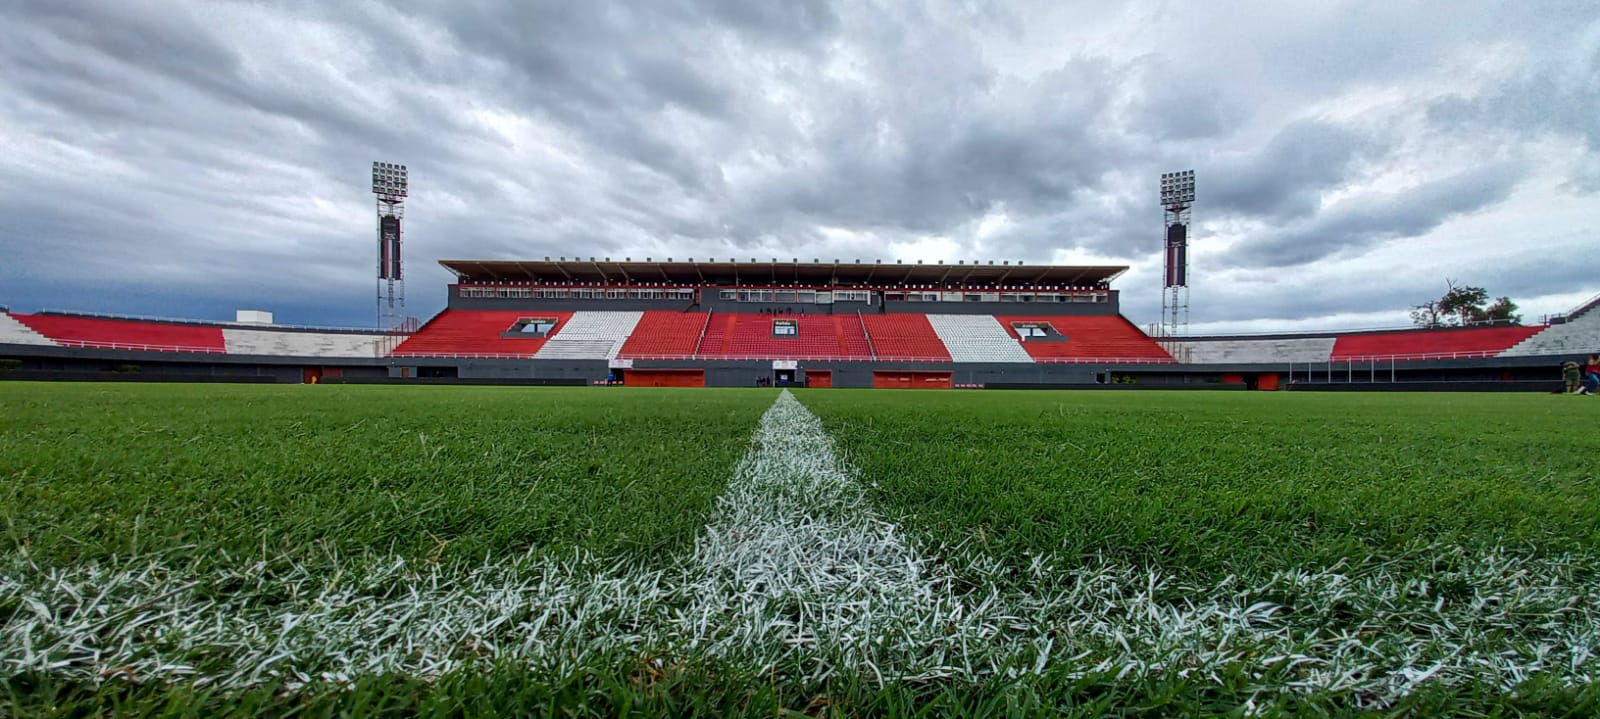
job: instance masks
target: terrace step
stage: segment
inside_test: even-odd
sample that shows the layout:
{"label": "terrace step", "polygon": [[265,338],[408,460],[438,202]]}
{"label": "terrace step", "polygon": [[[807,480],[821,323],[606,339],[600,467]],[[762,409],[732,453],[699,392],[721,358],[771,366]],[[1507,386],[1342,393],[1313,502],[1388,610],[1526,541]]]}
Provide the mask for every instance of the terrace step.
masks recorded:
{"label": "terrace step", "polygon": [[931,327],[945,347],[953,362],[1012,363],[1034,363],[1033,359],[1015,338],[991,315],[964,315],[928,314],[927,318]]}
{"label": "terrace step", "polygon": [[43,346],[56,346],[56,343],[14,318],[7,312],[0,312],[0,344]]}

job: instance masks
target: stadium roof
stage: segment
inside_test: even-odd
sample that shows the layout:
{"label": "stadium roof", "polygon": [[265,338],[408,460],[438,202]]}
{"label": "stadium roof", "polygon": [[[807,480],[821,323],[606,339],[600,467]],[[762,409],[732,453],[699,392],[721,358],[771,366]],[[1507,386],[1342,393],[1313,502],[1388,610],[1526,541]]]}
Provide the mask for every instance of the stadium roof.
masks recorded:
{"label": "stadium roof", "polygon": [[807,286],[939,286],[988,287],[1015,286],[1100,288],[1129,268],[1125,266],[1071,266],[1012,263],[905,264],[896,263],[772,261],[763,262],[707,261],[703,262],[585,260],[568,260],[518,261],[496,260],[440,260],[440,264],[454,273],[460,281],[553,284],[629,284],[652,283],[687,285],[793,284]]}

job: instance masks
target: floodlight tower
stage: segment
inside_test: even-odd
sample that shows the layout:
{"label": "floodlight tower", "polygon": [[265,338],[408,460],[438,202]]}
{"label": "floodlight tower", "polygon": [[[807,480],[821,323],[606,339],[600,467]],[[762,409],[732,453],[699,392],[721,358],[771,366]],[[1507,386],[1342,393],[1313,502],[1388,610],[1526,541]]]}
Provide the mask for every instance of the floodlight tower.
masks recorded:
{"label": "floodlight tower", "polygon": [[408,194],[407,166],[375,161],[372,166],[372,191],[376,197],[376,208],[378,224],[378,313],[379,329],[396,330],[403,321],[405,296],[401,249],[402,239],[401,221],[404,214],[404,201]]}
{"label": "floodlight tower", "polygon": [[1160,200],[1162,205],[1165,230],[1165,278],[1163,298],[1162,334],[1170,338],[1186,332],[1189,312],[1187,252],[1187,230],[1191,223],[1191,210],[1195,200],[1195,187],[1194,170],[1163,173],[1160,178]]}

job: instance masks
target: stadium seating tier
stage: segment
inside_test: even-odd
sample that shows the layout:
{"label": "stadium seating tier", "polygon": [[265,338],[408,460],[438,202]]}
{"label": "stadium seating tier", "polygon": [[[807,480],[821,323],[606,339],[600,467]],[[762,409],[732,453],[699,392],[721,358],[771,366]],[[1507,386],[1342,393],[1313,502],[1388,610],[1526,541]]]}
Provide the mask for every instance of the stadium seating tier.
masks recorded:
{"label": "stadium seating tier", "polygon": [[643,313],[638,311],[577,311],[544,345],[535,356],[540,359],[577,359],[608,360],[616,357],[624,342],[635,329]]}
{"label": "stadium seating tier", "polygon": [[951,361],[951,355],[924,314],[872,314],[861,316],[873,350],[879,359],[917,359],[946,362]]}
{"label": "stadium seating tier", "polygon": [[1009,334],[992,315],[929,314],[925,317],[955,363],[1030,363],[1034,361],[1020,345],[1015,336]]}
{"label": "stadium seating tier", "polygon": [[376,334],[306,332],[243,329],[224,327],[222,330],[228,354],[240,355],[337,358],[369,358],[382,356],[384,336]]}
{"label": "stadium seating tier", "polygon": [[1506,350],[1499,356],[1584,355],[1600,351],[1600,307],[1595,306],[1600,300],[1598,299],[1569,314],[1561,324],[1550,325]]}
{"label": "stadium seating tier", "polygon": [[[1157,343],[1120,315],[1101,316],[1002,316],[996,318],[1011,336],[1020,340],[1024,350],[1034,359],[1100,359],[1145,362],[1173,362],[1172,357]],[[1013,325],[1019,322],[1035,322],[1048,323],[1065,339],[1053,341],[1023,341]]]}
{"label": "stadium seating tier", "polygon": [[61,315],[11,315],[11,317],[43,337],[63,346],[148,351],[226,353],[226,344],[220,327],[161,323],[144,321]]}
{"label": "stadium seating tier", "polygon": [[1422,359],[1487,357],[1496,355],[1539,333],[1542,327],[1510,326],[1364,334],[1340,336],[1336,339],[1331,358],[1334,362],[1369,359]]}
{"label": "stadium seating tier", "polygon": [[[697,354],[706,357],[730,357],[760,359],[843,358],[854,360],[870,360],[872,356],[860,318],[855,315],[772,315],[747,313],[713,315]],[[774,325],[781,320],[795,322],[797,333],[794,337],[774,337]]]}
{"label": "stadium seating tier", "polygon": [[617,356],[623,358],[656,357],[686,357],[694,354],[701,331],[708,319],[708,314],[674,311],[645,311],[621,347]]}
{"label": "stadium seating tier", "polygon": [[548,338],[528,337],[501,337],[502,333],[510,330],[520,321],[526,319],[554,319],[557,323],[550,336],[557,336],[571,317],[571,312],[453,310],[448,309],[436,316],[392,351],[393,356],[437,355],[450,356],[532,356],[544,346]]}
{"label": "stadium seating tier", "polygon": [[1331,358],[1335,337],[1311,337],[1305,338],[1215,339],[1186,341],[1179,344],[1178,359],[1184,363],[1203,364],[1258,363],[1293,362],[1299,363],[1326,362]]}
{"label": "stadium seating tier", "polygon": [[15,318],[8,312],[0,311],[0,344],[44,346],[55,346],[56,344]]}

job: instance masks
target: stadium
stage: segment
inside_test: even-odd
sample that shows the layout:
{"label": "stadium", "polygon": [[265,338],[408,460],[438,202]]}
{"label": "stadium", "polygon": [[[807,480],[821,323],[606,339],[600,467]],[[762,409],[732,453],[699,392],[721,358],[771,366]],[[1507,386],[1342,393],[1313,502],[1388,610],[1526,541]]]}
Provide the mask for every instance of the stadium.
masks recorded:
{"label": "stadium", "polygon": [[983,388],[1154,387],[1282,389],[1430,389],[1551,391],[1560,383],[1559,364],[1600,347],[1600,296],[1537,325],[1234,336],[1151,336],[1121,315],[1114,280],[1126,267],[1048,266],[984,262],[940,264],[870,262],[565,258],[530,261],[440,261],[458,280],[446,287],[448,307],[412,332],[275,326],[266,312],[244,312],[232,323],[137,318],[54,311],[0,314],[0,355],[18,360],[12,378],[115,378],[117,368],[139,367],[136,379],[290,382],[446,381],[584,385],[610,380],[630,386],[747,387],[760,383],[847,388]]}

